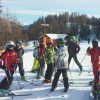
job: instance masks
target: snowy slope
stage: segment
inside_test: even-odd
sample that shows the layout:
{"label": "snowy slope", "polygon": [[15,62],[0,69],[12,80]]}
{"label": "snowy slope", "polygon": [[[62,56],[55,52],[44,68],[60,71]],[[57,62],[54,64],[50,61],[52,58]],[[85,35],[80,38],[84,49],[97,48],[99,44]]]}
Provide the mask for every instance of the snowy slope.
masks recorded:
{"label": "snowy slope", "polygon": [[[24,54],[23,59],[24,59],[24,63],[25,75],[28,81],[27,82],[23,81],[20,80],[20,75],[19,77],[18,68],[14,76],[14,80],[12,86],[11,85],[11,89],[13,92],[24,93],[32,93],[32,95],[26,96],[14,96],[13,98],[11,97],[0,97],[0,100],[91,100],[89,96],[89,95],[91,88],[92,87],[88,86],[88,82],[93,78],[91,65],[90,61],[90,57],[86,55],[85,57],[87,47],[90,46],[91,46],[91,44],[87,44],[87,42],[82,42],[81,44],[80,42],[81,50],[79,54],[78,53],[78,58],[80,62],[81,62],[83,66],[83,70],[84,70],[82,74],[80,76],[79,73],[79,69],[78,67],[73,60],[71,61],[70,68],[70,72],[68,72],[69,80],[70,82],[74,82],[74,84],[71,84],[67,93],[65,93],[63,92],[64,86],[63,88],[63,83],[60,81],[58,82],[58,86],[56,90],[54,92],[50,93],[51,84],[45,84],[37,86],[34,85],[38,84],[42,84],[41,83],[43,79],[39,80],[35,79],[36,75],[35,73],[30,73],[31,68],[33,63],[34,57],[33,59],[32,52],[33,54],[32,50],[30,50],[28,49],[33,47],[34,46],[29,46],[27,47],[28,51]],[[0,79],[1,81],[5,74],[4,71],[0,70]],[[19,80],[21,86],[19,86],[19,85],[18,81]],[[61,75],[60,80],[61,80],[62,80],[62,76]],[[33,82],[33,84],[29,84],[32,82]],[[24,88],[20,89],[20,87],[22,87]],[[82,58],[86,57],[85,58],[85,59]],[[16,79],[18,78],[18,80]]]}

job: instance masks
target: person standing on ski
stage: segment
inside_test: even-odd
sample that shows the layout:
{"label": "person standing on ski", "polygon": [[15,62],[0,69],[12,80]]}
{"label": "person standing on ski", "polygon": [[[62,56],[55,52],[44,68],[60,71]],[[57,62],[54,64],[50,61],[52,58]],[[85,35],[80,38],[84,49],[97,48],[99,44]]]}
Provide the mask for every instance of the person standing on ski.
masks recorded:
{"label": "person standing on ski", "polygon": [[32,67],[31,72],[37,72],[39,67],[38,55],[38,51],[39,43],[38,43],[34,45],[33,54],[34,59],[33,66]]}
{"label": "person standing on ski", "polygon": [[43,52],[45,48],[46,47],[42,44],[44,43],[39,43],[38,50],[38,55],[39,65],[40,65],[37,72],[37,79],[40,79],[42,75],[42,77],[44,77],[44,73],[45,65],[45,60],[43,54]]}
{"label": "person standing on ski", "polygon": [[0,57],[0,61],[2,62],[0,66],[2,66],[0,68],[5,70],[6,75],[2,81],[0,83],[0,89],[9,89],[12,83],[13,79],[13,75],[16,70],[18,63],[18,58],[17,54],[14,50],[14,42],[13,41],[9,41],[6,43],[6,47],[5,52],[2,53]]}
{"label": "person standing on ski", "polygon": [[23,58],[24,50],[22,46],[22,41],[21,40],[17,40],[15,44],[15,48],[14,49],[16,52],[18,56],[18,60],[19,58],[18,62],[19,72],[22,80],[26,80],[24,74],[23,62]]}
{"label": "person standing on ski", "polygon": [[54,91],[57,86],[58,81],[61,74],[61,72],[63,76],[64,86],[65,87],[64,92],[68,92],[67,91],[69,88],[68,78],[67,71],[67,60],[68,52],[67,54],[68,50],[67,52],[67,46],[65,46],[65,42],[63,38],[59,38],[61,39],[58,39],[58,48],[55,54],[56,54],[57,58],[56,56],[56,61],[55,66],[57,69],[57,70],[54,77],[52,85],[51,92]]}
{"label": "person standing on ski", "polygon": [[48,39],[47,42],[47,47],[44,49],[43,54],[44,57],[46,61],[47,67],[46,73],[45,74],[45,78],[43,82],[44,83],[51,83],[52,82],[51,79],[53,74],[54,68],[54,57],[55,51],[54,50],[53,41],[50,39]]}
{"label": "person standing on ski", "polygon": [[65,36],[66,43],[68,47],[68,55],[69,53],[68,62],[68,69],[70,64],[72,58],[73,58],[75,62],[78,66],[80,70],[81,73],[82,71],[82,67],[83,67],[80,63],[77,58],[77,54],[79,53],[80,49],[80,47],[78,43],[76,42],[74,41],[76,40],[71,40],[69,36],[67,36],[66,38]]}
{"label": "person standing on ski", "polygon": [[[91,56],[91,60],[93,71],[94,81],[96,79],[96,75],[100,68],[100,47],[98,45],[98,41],[95,39],[93,39],[92,42],[92,48],[88,47],[87,50],[87,54]],[[92,81],[88,83],[92,84],[94,82]]]}

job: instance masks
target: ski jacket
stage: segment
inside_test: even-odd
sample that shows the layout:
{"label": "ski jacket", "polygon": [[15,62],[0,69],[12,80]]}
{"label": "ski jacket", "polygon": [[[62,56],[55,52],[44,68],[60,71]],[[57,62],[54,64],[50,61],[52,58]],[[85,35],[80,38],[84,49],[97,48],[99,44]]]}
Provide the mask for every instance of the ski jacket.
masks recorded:
{"label": "ski jacket", "polygon": [[44,49],[43,54],[43,55],[45,59],[47,64],[55,63],[54,62],[54,57],[55,53],[54,48],[53,46],[49,47],[51,46],[48,46]]}
{"label": "ski jacket", "polygon": [[100,69],[100,47],[96,47],[90,48],[90,46],[87,50],[87,54],[91,56],[91,61],[93,69],[94,80],[96,80],[96,76],[97,74]]}
{"label": "ski jacket", "polygon": [[80,50],[80,46],[75,42],[74,41],[70,41],[66,44],[68,44],[68,53],[72,55],[73,55],[77,54]]}
{"label": "ski jacket", "polygon": [[20,48],[16,46],[14,49],[18,56],[18,60],[19,58],[18,63],[23,63],[23,57],[22,57],[24,53],[24,50],[21,46]]}
{"label": "ski jacket", "polygon": [[68,54],[67,46],[62,46],[58,48],[55,54],[56,58],[55,59],[55,64],[58,70],[59,69],[66,69],[67,68],[67,64]]}
{"label": "ski jacket", "polygon": [[90,55],[91,55],[91,61],[92,65],[95,65],[100,64],[100,47],[97,47],[93,48],[87,49],[87,54]]}
{"label": "ski jacket", "polygon": [[6,68],[6,70],[15,70],[14,64],[15,65],[19,64],[18,63],[18,58],[17,54],[14,50],[12,51],[5,51],[1,56],[0,60],[4,61],[3,62],[3,66],[7,67]]}

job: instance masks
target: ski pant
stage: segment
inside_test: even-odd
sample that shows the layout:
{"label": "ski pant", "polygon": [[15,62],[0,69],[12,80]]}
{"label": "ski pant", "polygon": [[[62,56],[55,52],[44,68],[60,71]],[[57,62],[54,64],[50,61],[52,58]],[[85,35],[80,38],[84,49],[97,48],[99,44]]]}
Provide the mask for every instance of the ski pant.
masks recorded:
{"label": "ski pant", "polygon": [[59,78],[62,72],[62,74],[64,83],[64,87],[67,88],[69,86],[68,82],[67,69],[57,69],[57,72],[55,74],[52,85],[52,88],[55,88],[57,85]]}
{"label": "ski pant", "polygon": [[93,71],[94,81],[99,70],[99,68],[98,63],[94,63],[92,66],[93,66]]}
{"label": "ski pant", "polygon": [[45,61],[39,61],[40,67],[38,68],[37,75],[38,77],[43,76],[44,76],[45,63]]}
{"label": "ski pant", "polygon": [[13,70],[6,70],[5,73],[6,73],[6,77],[4,77],[4,78],[0,83],[0,89],[9,89],[12,83],[13,79],[13,75],[15,71]]}
{"label": "ski pant", "polygon": [[45,75],[45,80],[51,80],[54,70],[54,63],[50,63],[52,64],[47,64],[47,69]]}
{"label": "ski pant", "polygon": [[24,75],[23,63],[18,63],[19,71],[21,77],[25,76]]}
{"label": "ski pant", "polygon": [[79,61],[78,62],[77,55],[76,54],[72,55],[74,54],[69,54],[68,61],[68,68],[71,61],[72,57],[73,58],[75,62],[78,66],[80,70],[82,70],[82,66]]}

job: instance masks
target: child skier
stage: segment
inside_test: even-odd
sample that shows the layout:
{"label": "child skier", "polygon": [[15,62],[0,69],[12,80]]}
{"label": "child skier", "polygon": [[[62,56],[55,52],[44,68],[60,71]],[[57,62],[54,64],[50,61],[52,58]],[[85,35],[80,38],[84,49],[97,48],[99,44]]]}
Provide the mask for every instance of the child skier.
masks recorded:
{"label": "child skier", "polygon": [[45,46],[41,43],[39,43],[38,52],[38,58],[40,66],[39,67],[37,73],[37,79],[40,79],[42,75],[43,78],[44,76],[44,72],[45,66],[45,62],[43,54],[43,52],[45,48]]}
{"label": "child skier", "polygon": [[6,74],[6,78],[5,76],[4,78],[1,82],[0,85],[0,89],[9,89],[12,83],[13,79],[13,75],[16,70],[18,62],[18,58],[17,54],[14,50],[14,42],[12,41],[8,41],[6,44],[6,48],[5,52],[1,54],[0,59],[0,61],[2,61],[1,65],[0,65],[2,70],[3,69],[4,69]]}
{"label": "child skier", "polygon": [[22,46],[22,41],[21,40],[17,40],[16,43],[14,50],[15,50],[18,56],[18,60],[19,58],[18,62],[19,72],[22,80],[26,80],[24,74],[23,62],[23,58],[24,50]]}
{"label": "child skier", "polygon": [[51,83],[52,81],[51,80],[54,70],[54,57],[55,51],[54,50],[53,41],[50,39],[48,39],[47,42],[47,47],[44,49],[43,54],[44,57],[46,61],[47,65],[47,69],[45,74],[45,78],[43,82],[44,83]]}
{"label": "child skier", "polygon": [[64,86],[65,87],[64,92],[68,92],[67,91],[69,88],[68,80],[67,71],[67,54],[68,56],[67,51],[68,53],[67,48],[65,45],[65,42],[63,38],[60,38],[58,41],[58,48],[56,52],[56,56],[57,56],[56,60],[56,64],[55,65],[57,69],[57,73],[56,71],[52,85],[51,92],[54,91],[57,86],[57,83],[59,79],[61,72],[63,76]]}
{"label": "child skier", "polygon": [[38,70],[39,66],[38,54],[38,50],[39,44],[35,45],[34,44],[35,48],[33,50],[33,54],[34,60],[33,65],[31,71],[32,72],[36,72]]}

